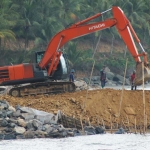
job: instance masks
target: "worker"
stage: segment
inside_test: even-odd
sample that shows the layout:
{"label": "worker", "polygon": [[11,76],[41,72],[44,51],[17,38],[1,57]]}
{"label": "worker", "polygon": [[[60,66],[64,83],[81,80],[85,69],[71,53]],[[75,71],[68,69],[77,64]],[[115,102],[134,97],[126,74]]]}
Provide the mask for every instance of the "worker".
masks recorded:
{"label": "worker", "polygon": [[107,67],[103,66],[102,70],[100,70],[100,75],[101,87],[104,88],[105,87],[106,79],[106,75],[105,68]]}
{"label": "worker", "polygon": [[69,76],[69,80],[70,82],[74,82],[74,74],[75,70],[73,69],[72,68]]}
{"label": "worker", "polygon": [[135,69],[131,75],[130,81],[131,83],[131,90],[135,89],[135,91],[137,86],[134,85],[134,84],[136,73]]}

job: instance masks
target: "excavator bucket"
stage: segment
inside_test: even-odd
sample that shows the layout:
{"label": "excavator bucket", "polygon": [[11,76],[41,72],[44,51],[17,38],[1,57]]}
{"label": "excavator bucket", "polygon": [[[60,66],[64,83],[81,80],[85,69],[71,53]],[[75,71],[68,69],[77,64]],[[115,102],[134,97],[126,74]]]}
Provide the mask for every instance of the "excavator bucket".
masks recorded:
{"label": "excavator bucket", "polygon": [[[137,64],[136,69],[136,75],[134,85],[142,85],[143,83],[143,74],[144,76],[144,83],[149,80],[150,80],[150,68],[148,66],[144,66],[143,64],[142,61],[141,63]],[[143,68],[144,67],[144,70],[143,72]],[[142,68],[142,64],[143,66],[143,67]]]}

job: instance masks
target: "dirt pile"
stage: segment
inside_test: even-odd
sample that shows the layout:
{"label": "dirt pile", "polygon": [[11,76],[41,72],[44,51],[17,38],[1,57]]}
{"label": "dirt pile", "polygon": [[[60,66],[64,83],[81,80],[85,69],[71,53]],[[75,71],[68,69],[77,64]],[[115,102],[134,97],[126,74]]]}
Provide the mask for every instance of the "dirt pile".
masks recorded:
{"label": "dirt pile", "polygon": [[[91,124],[97,125],[98,124],[103,124],[103,122],[106,126],[110,126],[112,120],[113,129],[114,128],[116,128],[117,122],[125,126],[128,126],[128,121],[130,125],[130,126],[134,126],[135,122],[135,120],[138,126],[143,125],[144,116],[143,97],[143,91],[138,90],[136,91],[132,91],[124,90],[123,92],[123,96],[121,99],[122,91],[123,90],[104,89],[102,90],[84,91],[80,91],[72,93],[68,93],[56,95],[38,95],[34,97],[14,98],[15,97],[5,96],[1,96],[0,99],[4,99],[8,101],[11,105],[15,106],[18,105],[25,106],[48,112],[57,113],[58,110],[60,110],[65,114],[76,118],[80,118],[82,114],[83,119],[87,120],[89,119]],[[147,126],[150,126],[150,91],[145,91],[146,108],[147,120]],[[122,98],[122,103],[121,108],[120,117],[118,117],[118,114],[120,106],[120,101]]]}

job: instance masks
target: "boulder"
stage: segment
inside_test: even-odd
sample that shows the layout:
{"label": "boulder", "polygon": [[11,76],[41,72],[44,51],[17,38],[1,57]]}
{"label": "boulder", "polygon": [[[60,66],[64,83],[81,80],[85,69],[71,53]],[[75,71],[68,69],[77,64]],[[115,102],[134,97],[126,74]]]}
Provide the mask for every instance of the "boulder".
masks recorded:
{"label": "boulder", "polygon": [[115,74],[111,72],[107,72],[106,75],[109,80],[113,80],[114,75]]}
{"label": "boulder", "polygon": [[21,112],[22,111],[18,110],[14,112],[13,111],[13,116],[16,117],[20,117],[21,116]]}
{"label": "boulder", "polygon": [[125,134],[125,130],[123,128],[119,128],[119,130],[114,133],[116,134]]}
{"label": "boulder", "polygon": [[96,134],[101,134],[105,133],[105,129],[102,127],[95,127]]}
{"label": "boulder", "polygon": [[84,127],[84,131],[85,131],[87,135],[92,135],[96,134],[95,128],[92,126],[86,126]]}
{"label": "boulder", "polygon": [[16,110],[13,106],[9,106],[8,110],[15,112],[16,112]]}
{"label": "boulder", "polygon": [[24,120],[24,119],[19,118],[17,121],[19,126],[24,127],[28,126],[27,125],[27,124]]}
{"label": "boulder", "polygon": [[9,140],[16,139],[16,137],[14,133],[9,133],[11,134],[5,134],[4,139],[5,140]]}
{"label": "boulder", "polygon": [[10,110],[6,112],[7,116],[10,117],[13,115],[13,111]]}
{"label": "boulder", "polygon": [[33,131],[27,130],[29,131],[24,132],[24,134],[23,134],[26,139],[30,139],[35,138],[35,134],[34,131]]}
{"label": "boulder", "polygon": [[23,127],[15,126],[14,130],[16,133],[17,134],[22,134],[27,130]]}
{"label": "boulder", "polygon": [[42,130],[42,126],[43,126],[42,122],[38,121],[40,120],[33,119],[32,122],[33,126],[37,131],[37,129]]}
{"label": "boulder", "polygon": [[3,133],[0,133],[0,140],[3,140],[5,136]]}
{"label": "boulder", "polygon": [[21,117],[25,119],[26,120],[30,120],[34,119],[35,115],[31,113],[21,113]]}
{"label": "boulder", "polygon": [[1,123],[0,122],[0,126],[5,127],[9,124],[8,123],[6,119],[3,119]]}

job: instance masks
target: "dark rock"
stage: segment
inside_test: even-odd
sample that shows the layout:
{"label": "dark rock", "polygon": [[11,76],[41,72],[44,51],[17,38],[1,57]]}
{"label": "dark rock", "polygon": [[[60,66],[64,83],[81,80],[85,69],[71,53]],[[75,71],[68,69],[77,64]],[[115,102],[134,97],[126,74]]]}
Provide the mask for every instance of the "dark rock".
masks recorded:
{"label": "dark rock", "polygon": [[92,135],[96,134],[95,128],[92,126],[87,126],[83,128],[85,129],[84,130],[87,134],[88,135]]}
{"label": "dark rock", "polygon": [[15,123],[8,123],[8,127],[13,128],[15,127]]}
{"label": "dark rock", "polygon": [[0,100],[0,106],[4,106],[4,109],[8,109],[9,105],[9,103],[8,102],[4,100]]}
{"label": "dark rock", "polygon": [[125,132],[126,131],[122,128],[118,128],[120,129],[114,133],[117,134],[124,134]]}
{"label": "dark rock", "polygon": [[10,128],[5,128],[5,130],[3,131],[8,132],[12,132],[12,129]]}
{"label": "dark rock", "polygon": [[33,119],[32,124],[33,124],[33,128],[34,126],[36,130],[37,129],[42,130],[42,124],[43,126],[42,122],[38,121],[40,120]]}
{"label": "dark rock", "polygon": [[8,121],[8,123],[12,123],[17,124],[17,120],[10,118]]}
{"label": "dark rock", "polygon": [[20,110],[21,106],[20,105],[16,105],[15,109],[18,110]]}
{"label": "dark rock", "polygon": [[13,115],[13,111],[10,110],[6,112],[7,116],[10,117]]}
{"label": "dark rock", "polygon": [[8,117],[7,116],[7,111],[6,110],[2,110],[2,112],[1,116],[4,118]]}
{"label": "dark rock", "polygon": [[8,124],[8,123],[4,118],[3,120],[0,124],[2,127],[6,127]]}
{"label": "dark rock", "polygon": [[96,134],[101,134],[105,133],[105,129],[102,127],[95,127]]}
{"label": "dark rock", "polygon": [[3,140],[5,136],[4,134],[0,133],[0,140]]}
{"label": "dark rock", "polygon": [[31,121],[27,123],[26,128],[30,130],[32,130],[34,128],[32,122],[33,121]]}
{"label": "dark rock", "polygon": [[55,130],[51,131],[53,132],[48,133],[49,136],[54,138],[58,138],[60,134],[59,133],[57,129]]}
{"label": "dark rock", "polygon": [[1,110],[0,113],[0,118],[3,118],[3,114]]}
{"label": "dark rock", "polygon": [[5,135],[4,139],[7,140],[16,139],[16,137],[14,133],[10,133],[12,134],[5,134]]}
{"label": "dark rock", "polygon": [[81,134],[79,130],[75,129],[72,131],[74,132],[74,136],[81,136]]}

